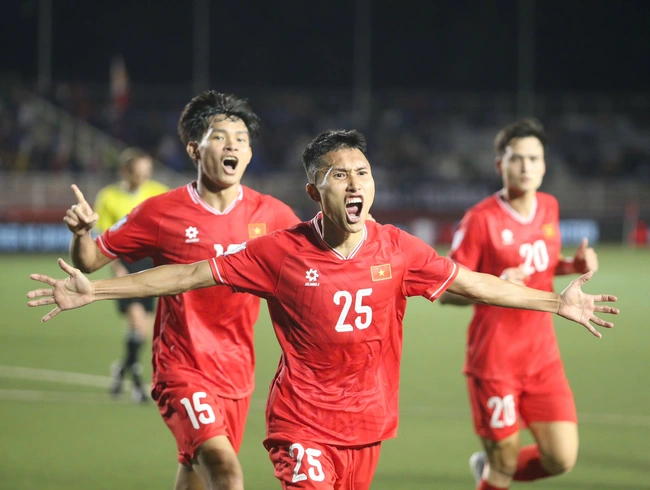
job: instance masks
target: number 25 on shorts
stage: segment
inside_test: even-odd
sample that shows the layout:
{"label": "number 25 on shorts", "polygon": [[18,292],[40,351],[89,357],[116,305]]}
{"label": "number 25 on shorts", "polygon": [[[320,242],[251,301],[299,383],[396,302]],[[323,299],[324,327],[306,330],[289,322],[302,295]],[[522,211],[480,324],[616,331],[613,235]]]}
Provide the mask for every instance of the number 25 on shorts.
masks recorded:
{"label": "number 25 on shorts", "polygon": [[[323,454],[320,450],[309,448],[304,448],[300,443],[294,443],[289,448],[289,456],[297,461],[293,474],[292,481],[294,483],[310,479],[313,481],[320,482],[326,478],[320,462],[317,458]],[[307,462],[310,467],[307,469],[303,467],[305,453],[307,456]]]}

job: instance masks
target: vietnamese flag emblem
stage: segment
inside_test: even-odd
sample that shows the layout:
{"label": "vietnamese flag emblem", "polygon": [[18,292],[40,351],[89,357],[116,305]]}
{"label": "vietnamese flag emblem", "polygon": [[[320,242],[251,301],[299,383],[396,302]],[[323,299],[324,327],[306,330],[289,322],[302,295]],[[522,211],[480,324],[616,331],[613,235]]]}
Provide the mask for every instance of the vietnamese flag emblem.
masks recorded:
{"label": "vietnamese flag emblem", "polygon": [[393,278],[392,277],[392,273],[390,264],[385,264],[381,265],[371,266],[371,276],[373,281],[379,281]]}

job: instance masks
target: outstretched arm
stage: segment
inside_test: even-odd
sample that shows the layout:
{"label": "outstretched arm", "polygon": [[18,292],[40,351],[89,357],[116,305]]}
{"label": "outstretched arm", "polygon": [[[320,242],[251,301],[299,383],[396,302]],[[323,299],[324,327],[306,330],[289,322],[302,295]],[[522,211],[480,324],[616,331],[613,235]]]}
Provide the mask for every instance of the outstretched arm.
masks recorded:
{"label": "outstretched arm", "polygon": [[[499,278],[523,286],[525,280],[528,276],[524,271],[523,265],[505,269]],[[449,304],[459,306],[467,306],[475,303],[471,299],[446,291],[437,299],[443,304]]]}
{"label": "outstretched arm", "polygon": [[67,210],[64,221],[73,235],[70,245],[70,254],[73,264],[81,270],[86,273],[94,272],[108,263],[112,260],[101,252],[90,234],[91,230],[99,218],[98,214],[95,212],[87,202],[83,194],[77,186],[73,184],[72,189],[77,199],[77,203]]}
{"label": "outstretched arm", "polygon": [[96,301],[103,300],[139,297],[153,297],[179,294],[187,291],[216,285],[208,262],[204,261],[191,264],[171,265],[162,266],[138,273],[110,279],[90,281],[78,270],[59,259],[59,267],[70,276],[59,280],[39,274],[31,274],[30,279],[49,284],[50,288],[33,290],[27,294],[27,298],[41,298],[27,302],[30,307],[56,304],[56,307],[41,320],[48,321],[62,311],[81,307]]}
{"label": "outstretched arm", "polygon": [[610,306],[596,305],[597,302],[615,302],[617,297],[609,295],[593,295],[585,294],[580,287],[592,276],[594,272],[587,273],[573,281],[561,294],[529,288],[509,282],[488,274],[474,272],[460,267],[457,277],[447,290],[453,293],[458,294],[479,303],[505,307],[551,312],[585,326],[594,335],[599,338],[603,336],[592,326],[591,322],[599,326],[607,328],[613,327],[613,323],[602,320],[594,313],[603,313],[618,314],[619,310]]}

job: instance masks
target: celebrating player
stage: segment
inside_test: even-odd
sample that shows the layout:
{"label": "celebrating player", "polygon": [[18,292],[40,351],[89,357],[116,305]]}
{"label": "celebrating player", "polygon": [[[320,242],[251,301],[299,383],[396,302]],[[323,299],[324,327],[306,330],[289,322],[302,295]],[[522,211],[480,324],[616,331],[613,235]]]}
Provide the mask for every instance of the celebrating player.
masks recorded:
{"label": "celebrating player", "polygon": [[[148,198],[164,193],[168,190],[166,186],[151,179],[153,168],[153,159],[145,152],[137,148],[127,148],[119,155],[119,169],[121,180],[117,183],[109,185],[100,190],[96,198],[94,207],[95,213],[90,212],[88,223],[81,224],[77,213],[84,214],[88,210],[76,209],[82,202],[71,207],[67,212],[64,220],[74,235],[80,236],[88,234],[90,226],[94,223],[94,227],[98,232],[103,233],[125,216],[136,206]],[[150,333],[154,303],[153,298],[132,298],[117,301],[119,310],[126,317],[128,328],[125,344],[125,355],[123,360],[117,360],[112,367],[113,381],[109,391],[116,397],[122,392],[123,379],[126,373],[130,371],[134,385],[131,398],[136,402],[145,402],[149,399],[143,387],[141,377],[142,367],[139,361],[142,344]],[[153,267],[153,263],[149,257],[139,261],[130,263],[122,259],[111,262],[114,274],[118,277]],[[71,241],[73,249],[79,242],[76,238]],[[73,186],[74,193],[80,193],[77,187]],[[75,255],[73,250],[71,254],[74,259]]]}
{"label": "celebrating player", "polygon": [[[487,305],[477,305],[469,328],[465,369],[475,429],[485,450],[470,457],[470,465],[480,490],[508,489],[512,480],[529,481],[569,471],[577,460],[578,436],[575,402],[564,372],[550,313],[508,309]],[[469,269],[501,277],[510,281],[546,291],[552,291],[554,275],[594,272],[599,267],[596,255],[585,239],[571,260],[561,256],[558,201],[553,197],[538,191],[545,172],[544,154],[546,135],[540,123],[532,119],[524,119],[504,127],[495,138],[496,165],[503,182],[503,189],[470,209],[463,219],[452,243],[451,258]],[[529,426],[537,444],[520,448],[519,420]],[[445,293],[440,302],[467,303],[464,299]]]}
{"label": "celebrating player", "polygon": [[[184,109],[178,124],[179,135],[197,169],[198,176],[196,181],[144,202],[94,242],[88,233],[96,217],[79,190],[75,188],[78,201],[67,223],[74,232],[71,253],[74,264],[85,272],[93,272],[118,257],[130,262],[152,256],[155,265],[189,263],[224,254],[243,242],[300,222],[292,210],[280,201],[241,185],[240,181],[252,156],[251,139],[259,133],[260,121],[245,100],[208,90],[192,99]],[[236,454],[240,447],[254,382],[253,326],[259,312],[259,298],[222,287],[164,297],[159,301],[154,329],[152,395],[177,443],[179,464],[175,489],[243,489],[243,474]]]}
{"label": "celebrating player", "polygon": [[[594,335],[601,336],[589,322],[605,327],[613,325],[596,316],[594,312],[617,313],[615,308],[594,303],[617,300],[611,295],[585,295],[579,287],[589,279],[589,274],[575,281],[560,295],[519,286],[493,276],[462,269],[418,239],[397,228],[366,220],[376,192],[363,136],[355,131],[326,131],[308,145],[302,157],[308,177],[307,192],[321,206],[321,212],[310,221],[246,243],[228,254],[195,264],[159,267],[136,275],[91,282],[79,271],[60,260],[60,266],[70,276],[62,281],[34,273],[32,279],[47,283],[50,287],[29,292],[30,306],[57,304],[42,320],[46,322],[63,310],[79,307],[97,300],[143,295],[162,296],[222,284],[232,291],[247,292],[266,298],[282,354],[267,405],[267,437],[264,441],[282,488],[324,490],[368,490],[379,458],[381,442],[397,434],[399,372],[402,343],[402,324],[408,296],[423,296],[432,301],[446,290],[489,304],[553,312],[586,326]],[[205,304],[206,310],[219,312],[221,305]],[[200,424],[201,407],[195,404],[195,418]]]}

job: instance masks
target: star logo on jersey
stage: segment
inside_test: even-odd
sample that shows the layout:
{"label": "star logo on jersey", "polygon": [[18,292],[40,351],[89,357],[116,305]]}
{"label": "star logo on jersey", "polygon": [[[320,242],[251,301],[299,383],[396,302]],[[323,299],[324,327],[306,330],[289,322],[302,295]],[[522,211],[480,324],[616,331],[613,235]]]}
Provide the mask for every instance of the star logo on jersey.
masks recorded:
{"label": "star logo on jersey", "polygon": [[372,281],[378,281],[390,279],[392,278],[392,272],[390,264],[385,264],[381,265],[377,265],[370,268],[371,272]]}
{"label": "star logo on jersey", "polygon": [[501,233],[501,236],[503,245],[510,245],[514,243],[514,235],[512,231],[508,229],[504,229]]}
{"label": "star logo on jersey", "polygon": [[249,238],[255,238],[257,237],[266,235],[266,223],[250,223],[252,224],[248,224],[248,232]]}
{"label": "star logo on jersey", "polygon": [[192,243],[197,242],[199,241],[198,234],[199,233],[197,228],[193,226],[189,226],[185,231],[185,236],[187,237],[186,242],[187,243]]}
{"label": "star logo on jersey", "polygon": [[308,282],[304,284],[306,285],[304,286],[318,286],[320,285],[317,281],[320,276],[319,275],[318,271],[315,269],[309,269],[306,273],[306,278]]}
{"label": "star logo on jersey", "polygon": [[556,227],[554,223],[548,223],[543,225],[542,226],[542,230],[545,238],[553,238],[557,236],[557,232]]}

